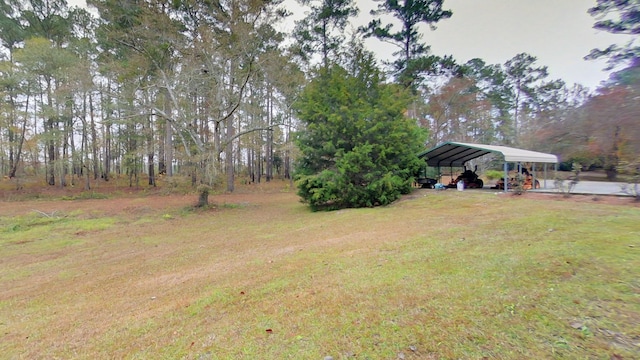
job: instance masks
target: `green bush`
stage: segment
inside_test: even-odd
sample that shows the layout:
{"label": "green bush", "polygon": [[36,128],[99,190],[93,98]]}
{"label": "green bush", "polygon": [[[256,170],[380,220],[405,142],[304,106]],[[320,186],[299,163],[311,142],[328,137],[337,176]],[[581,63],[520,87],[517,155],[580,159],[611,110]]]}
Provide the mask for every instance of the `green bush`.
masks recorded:
{"label": "green bush", "polygon": [[306,127],[298,135],[297,142],[301,152],[295,176],[299,196],[314,210],[356,207],[368,207],[388,204],[411,190],[411,185],[423,162],[415,156],[421,149],[426,134],[416,125],[415,121],[404,116],[404,112],[410,101],[410,96],[405,90],[396,85],[385,84],[379,71],[366,54],[360,54],[353,66],[357,68],[357,74],[351,74],[345,69],[337,65],[327,69],[321,69],[319,73],[305,89],[297,105],[298,115]]}
{"label": "green bush", "polygon": [[487,179],[490,180],[496,180],[504,177],[504,173],[503,171],[495,170],[486,170],[484,174]]}

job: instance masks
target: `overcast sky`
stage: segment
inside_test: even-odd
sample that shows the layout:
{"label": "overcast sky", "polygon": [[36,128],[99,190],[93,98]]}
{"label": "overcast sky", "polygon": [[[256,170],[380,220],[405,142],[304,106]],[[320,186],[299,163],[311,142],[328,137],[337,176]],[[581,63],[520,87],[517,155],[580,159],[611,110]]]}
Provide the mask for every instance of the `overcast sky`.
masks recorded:
{"label": "overcast sky", "polygon": [[[613,43],[624,44],[631,38],[592,29],[595,19],[587,13],[588,9],[595,5],[595,0],[444,0],[444,8],[452,10],[453,14],[451,18],[438,22],[435,32],[423,27],[423,39],[426,44],[430,45],[433,53],[439,55],[452,55],[459,63],[474,58],[480,58],[491,64],[502,64],[519,53],[525,52],[538,57],[538,65],[547,65],[552,79],[560,78],[570,85],[577,82],[594,90],[602,80],[607,79],[609,72],[601,71],[606,65],[604,61],[589,61],[582,59],[594,48],[605,48]],[[361,10],[360,18],[371,18],[369,10],[374,2],[368,0],[356,0]],[[394,51],[387,45],[383,45],[367,42],[381,57]]]}
{"label": "overcast sky", "polygon": [[[607,79],[609,73],[602,70],[606,65],[604,61],[589,61],[582,59],[594,48],[604,48],[613,43],[624,44],[631,38],[623,35],[615,35],[593,29],[594,19],[586,11],[594,5],[596,0],[444,0],[444,8],[453,10],[453,16],[438,23],[435,32],[423,27],[423,41],[432,47],[432,52],[437,55],[452,55],[459,63],[474,58],[481,58],[489,64],[502,64],[519,53],[525,52],[538,57],[538,66],[547,65],[552,79],[562,79],[568,84],[579,83],[594,90],[601,81]],[[360,15],[354,25],[364,25],[372,19],[368,12],[377,4],[371,0],[355,0],[360,10]],[[370,39],[366,45],[381,58],[390,58],[392,52],[396,50],[392,46]],[[297,13],[289,22],[304,15],[296,5],[295,0],[285,0],[288,9]],[[69,0],[70,5],[84,3],[84,0]],[[291,29],[292,25],[284,27]]]}

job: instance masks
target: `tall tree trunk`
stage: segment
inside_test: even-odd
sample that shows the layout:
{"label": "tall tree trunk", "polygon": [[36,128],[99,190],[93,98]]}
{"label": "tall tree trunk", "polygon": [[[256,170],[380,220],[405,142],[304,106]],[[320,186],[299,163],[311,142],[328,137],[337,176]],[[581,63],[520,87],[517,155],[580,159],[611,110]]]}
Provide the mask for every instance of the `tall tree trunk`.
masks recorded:
{"label": "tall tree trunk", "polygon": [[60,169],[61,172],[60,177],[60,186],[63,187],[67,186],[67,181],[66,179],[69,172],[68,166],[69,162],[69,159],[71,159],[71,185],[74,185],[73,176],[73,170],[75,166],[73,156],[74,142],[71,127],[72,129],[72,124],[71,115],[67,118],[65,114],[65,118],[63,124],[63,133],[62,142],[63,140],[62,149],[62,163]]}
{"label": "tall tree trunk", "polygon": [[85,190],[91,190],[90,181],[89,159],[88,140],[88,133],[86,127],[86,119],[83,118],[82,144],[82,155],[81,153],[82,158],[81,167],[81,174],[84,175],[85,182],[84,187]]}
{"label": "tall tree trunk", "polygon": [[229,118],[226,125],[226,137],[227,141],[225,149],[226,178],[227,185],[226,188],[227,192],[234,192],[234,180],[235,182],[234,173],[234,162],[233,160],[234,156],[233,147],[233,143],[232,139],[235,133],[233,119]]}
{"label": "tall tree trunk", "polygon": [[290,135],[292,130],[292,119],[291,112],[287,110],[287,130],[285,136],[285,141],[286,147],[285,145],[284,168],[284,177],[287,179],[292,179],[291,174],[291,168],[290,164],[291,162],[290,153],[291,139]]}
{"label": "tall tree trunk", "polygon": [[91,93],[89,93],[89,112],[91,128],[92,144],[93,175],[95,181],[97,180],[99,171],[98,150],[98,140],[97,133],[94,116],[94,112],[93,97]]}
{"label": "tall tree trunk", "polygon": [[[158,169],[158,174],[166,174],[165,151],[165,147],[164,132],[162,129],[166,127],[166,125],[163,126],[161,121],[157,121],[158,127],[158,162],[159,160]],[[164,121],[167,122],[166,118]]]}
{"label": "tall tree trunk", "polygon": [[154,143],[153,124],[152,115],[147,116],[146,132],[147,130],[146,138],[148,169],[148,185],[156,186],[155,168],[154,159]]}
{"label": "tall tree trunk", "polygon": [[166,121],[165,126],[165,136],[164,143],[165,157],[166,175],[170,177],[173,176],[173,159],[174,155],[173,148],[173,129],[170,121]]}
{"label": "tall tree trunk", "polygon": [[82,134],[81,146],[82,150],[80,156],[82,157],[80,170],[80,174],[84,177],[85,181],[84,186],[84,190],[90,190],[91,188],[90,184],[89,155],[89,146],[88,133],[86,119],[83,115],[82,120],[83,125]]}
{"label": "tall tree trunk", "polygon": [[[52,186],[55,185],[55,174],[56,154],[55,143],[52,138],[47,140],[47,155],[48,159],[47,168],[47,184]],[[53,137],[54,127],[54,122],[52,118],[48,118],[46,122],[46,133],[51,137]]]}
{"label": "tall tree trunk", "polygon": [[[272,180],[273,176],[273,131],[267,130],[266,137],[267,137],[266,146],[266,181],[268,182]],[[273,88],[269,83],[267,86],[267,127],[270,129],[273,124]]]}
{"label": "tall tree trunk", "polygon": [[253,146],[249,147],[249,148],[247,152],[247,167],[249,179],[250,183],[254,183],[255,181],[254,167],[253,160],[254,151]]}
{"label": "tall tree trunk", "polygon": [[82,122],[81,143],[81,147],[79,175],[84,175],[85,182],[84,187],[85,190],[90,190],[90,185],[89,166],[88,168],[89,160],[89,151],[88,128],[86,119],[87,117],[87,96],[83,96],[83,102],[82,113],[80,117]]}
{"label": "tall tree trunk", "polygon": [[[236,167],[235,165],[234,171],[239,174],[241,173],[242,165],[242,148],[241,143],[238,138],[237,146],[235,148],[235,153],[236,153],[234,158]],[[240,118],[239,116],[236,128],[239,132],[242,128]]]}
{"label": "tall tree trunk", "polygon": [[[9,178],[13,178],[15,175],[15,171],[12,170],[16,168],[16,163],[14,157],[15,136],[13,123],[14,125],[16,119],[15,112],[15,106],[13,103],[13,98],[11,98],[10,111],[10,122],[8,127],[7,125],[7,130],[9,150],[9,170],[10,168]],[[4,166],[1,167],[4,168]],[[5,169],[0,169],[1,170]]]}
{"label": "tall tree trunk", "polygon": [[255,171],[257,179],[256,182],[259,183],[261,182],[263,170],[263,162],[261,148],[257,148],[257,153],[256,153],[254,158],[255,166]]}
{"label": "tall tree trunk", "polygon": [[150,185],[154,187],[156,187],[155,169],[154,160],[154,153],[152,150],[148,152],[147,160],[148,162],[148,185]]}
{"label": "tall tree trunk", "polygon": [[10,161],[11,166],[9,174],[9,178],[12,178],[16,176],[18,165],[20,163],[21,159],[22,150],[25,138],[27,124],[28,114],[28,109],[30,97],[31,96],[27,95],[25,102],[24,118],[22,123],[20,139],[15,153],[15,158]]}
{"label": "tall tree trunk", "polygon": [[[169,119],[165,119],[165,123],[164,152],[164,166],[165,164],[166,175],[170,177],[173,176],[174,145],[173,142],[173,127]],[[167,116],[172,116],[173,112],[171,95],[166,87],[163,92],[164,96],[164,111]]]}
{"label": "tall tree trunk", "polygon": [[105,181],[109,181],[110,174],[111,170],[111,150],[112,146],[111,131],[111,125],[112,127],[111,121],[107,119],[104,123],[103,129],[104,133],[103,137],[104,139],[104,151],[103,164],[102,177]]}

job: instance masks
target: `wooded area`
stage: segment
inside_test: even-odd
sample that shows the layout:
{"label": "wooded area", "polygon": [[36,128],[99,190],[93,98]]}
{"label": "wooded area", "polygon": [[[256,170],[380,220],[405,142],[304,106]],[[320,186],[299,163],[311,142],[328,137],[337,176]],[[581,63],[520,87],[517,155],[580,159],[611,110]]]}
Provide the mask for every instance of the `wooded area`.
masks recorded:
{"label": "wooded area", "polygon": [[[428,131],[427,148],[448,140],[508,145],[558,154],[567,162],[577,161],[585,167],[603,167],[612,175],[629,168],[636,169],[640,150],[640,64],[638,47],[612,48],[593,52],[590,57],[608,56],[627,65],[596,92],[549,77],[547,69],[531,54],[517,54],[504,64],[488,64],[478,58],[461,65],[450,57],[431,54],[418,31],[419,24],[431,25],[454,15],[443,7],[443,0],[399,2],[381,0],[370,24],[349,37],[344,34],[347,22],[359,11],[351,0],[301,0],[310,10],[291,35],[278,32],[275,25],[289,15],[283,2],[271,0],[173,1],[88,0],[88,9],[69,7],[65,0],[0,0],[0,172],[7,178],[39,177],[51,186],[83,185],[87,190],[95,180],[108,181],[113,175],[128,175],[129,185],[155,185],[157,174],[190,176],[194,186],[201,183],[232,191],[238,178],[248,182],[268,181],[277,176],[290,179],[298,151],[293,138],[309,124],[299,120],[297,99],[318,68],[339,64],[357,78],[359,69],[351,67],[353,50],[368,36],[399,46],[395,62],[386,65],[389,80],[409,89],[413,97],[405,113]],[[637,18],[621,16],[619,23],[596,22],[596,27],[607,31],[640,34]],[[638,13],[640,5],[617,0],[616,14]],[[600,1],[591,13],[595,16],[611,13],[611,1]],[[391,15],[401,24],[384,24],[381,16]]]}

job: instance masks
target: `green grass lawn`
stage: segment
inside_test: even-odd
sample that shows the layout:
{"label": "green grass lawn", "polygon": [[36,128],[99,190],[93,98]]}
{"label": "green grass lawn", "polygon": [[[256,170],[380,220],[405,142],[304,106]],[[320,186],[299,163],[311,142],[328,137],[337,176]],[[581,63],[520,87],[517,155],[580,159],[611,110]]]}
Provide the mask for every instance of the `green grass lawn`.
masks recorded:
{"label": "green grass lawn", "polygon": [[74,201],[63,202],[68,209],[48,215],[35,212],[0,219],[0,357],[11,359],[62,358],[99,359],[325,359],[491,359],[640,359],[640,208],[571,201],[550,196],[549,201],[489,193],[421,190],[389,207],[312,213],[290,192],[211,198],[219,206],[203,212],[185,207],[103,216],[98,212],[72,211]]}

